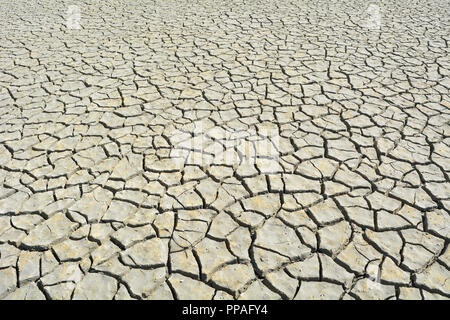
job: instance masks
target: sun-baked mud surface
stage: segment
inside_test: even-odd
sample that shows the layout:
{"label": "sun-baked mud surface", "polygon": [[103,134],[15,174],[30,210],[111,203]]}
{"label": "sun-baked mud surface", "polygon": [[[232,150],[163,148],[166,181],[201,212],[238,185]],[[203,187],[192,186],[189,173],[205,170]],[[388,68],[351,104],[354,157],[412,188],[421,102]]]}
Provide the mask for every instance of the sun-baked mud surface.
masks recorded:
{"label": "sun-baked mud surface", "polygon": [[[76,1],[21,1],[1,1],[0,14],[0,299],[449,299],[450,295],[450,217],[450,125],[449,1],[378,1],[368,10],[368,1]],[[77,5],[80,11],[80,29],[70,29],[76,21],[76,8],[68,6]]]}

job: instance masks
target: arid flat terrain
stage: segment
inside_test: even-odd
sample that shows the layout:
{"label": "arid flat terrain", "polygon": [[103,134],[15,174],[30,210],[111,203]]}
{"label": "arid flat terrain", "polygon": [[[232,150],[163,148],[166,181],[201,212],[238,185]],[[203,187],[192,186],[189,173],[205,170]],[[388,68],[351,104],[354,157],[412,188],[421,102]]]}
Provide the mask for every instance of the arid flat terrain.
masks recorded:
{"label": "arid flat terrain", "polygon": [[159,1],[90,0],[80,1],[20,0],[0,2],[0,299],[450,299],[450,3],[446,0],[341,1],[175,0]]}

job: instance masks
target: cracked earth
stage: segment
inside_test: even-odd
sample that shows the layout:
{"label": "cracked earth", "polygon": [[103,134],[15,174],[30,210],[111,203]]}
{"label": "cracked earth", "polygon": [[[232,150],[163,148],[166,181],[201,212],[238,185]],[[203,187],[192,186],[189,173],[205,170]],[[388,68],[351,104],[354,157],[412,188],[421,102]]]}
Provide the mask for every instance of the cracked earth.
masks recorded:
{"label": "cracked earth", "polygon": [[[379,29],[367,27],[367,1],[119,1],[1,1],[0,10],[0,299],[450,299],[450,159],[450,58],[450,6],[448,1],[378,1],[381,19]],[[76,4],[80,10],[80,29],[67,28],[67,7]]]}

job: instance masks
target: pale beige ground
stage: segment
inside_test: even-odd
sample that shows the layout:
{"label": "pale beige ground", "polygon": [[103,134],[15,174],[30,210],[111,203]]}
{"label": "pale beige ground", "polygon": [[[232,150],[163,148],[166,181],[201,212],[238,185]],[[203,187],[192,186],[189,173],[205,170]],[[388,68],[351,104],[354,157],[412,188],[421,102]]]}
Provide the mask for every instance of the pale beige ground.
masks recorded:
{"label": "pale beige ground", "polygon": [[[0,299],[427,299],[450,299],[450,217],[450,111],[449,1],[377,1],[369,8],[370,1],[204,1],[18,1],[1,2],[0,8]],[[72,4],[80,8],[80,29],[70,29],[77,20]]]}

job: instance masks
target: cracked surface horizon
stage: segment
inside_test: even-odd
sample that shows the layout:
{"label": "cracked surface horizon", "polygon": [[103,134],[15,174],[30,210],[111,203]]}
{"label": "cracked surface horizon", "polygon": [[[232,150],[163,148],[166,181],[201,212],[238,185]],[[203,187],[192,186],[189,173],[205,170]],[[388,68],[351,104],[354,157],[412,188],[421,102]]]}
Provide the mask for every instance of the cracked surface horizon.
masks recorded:
{"label": "cracked surface horizon", "polygon": [[[365,28],[367,1],[348,1],[192,1],[22,1],[0,3],[0,195],[0,299],[450,299],[449,211],[450,207],[450,114],[449,3],[445,1],[377,1],[381,16],[380,30]],[[216,160],[217,149],[239,155],[239,148],[224,135],[228,131],[238,136],[237,142],[255,151],[254,162]],[[255,146],[265,128],[275,132],[277,156],[263,155]],[[66,28],[68,6],[76,4],[80,10],[80,30]],[[208,131],[200,145],[195,138],[199,128]],[[204,162],[193,156],[204,147]]]}

